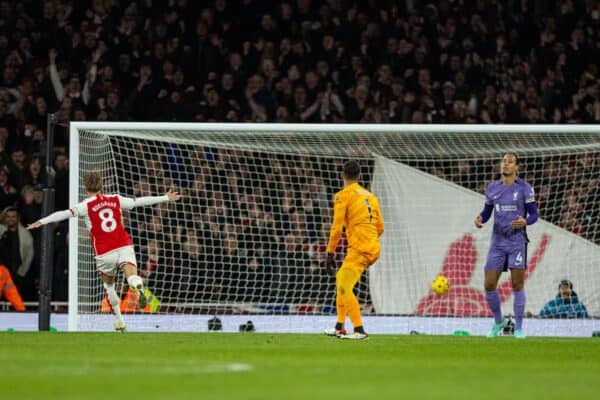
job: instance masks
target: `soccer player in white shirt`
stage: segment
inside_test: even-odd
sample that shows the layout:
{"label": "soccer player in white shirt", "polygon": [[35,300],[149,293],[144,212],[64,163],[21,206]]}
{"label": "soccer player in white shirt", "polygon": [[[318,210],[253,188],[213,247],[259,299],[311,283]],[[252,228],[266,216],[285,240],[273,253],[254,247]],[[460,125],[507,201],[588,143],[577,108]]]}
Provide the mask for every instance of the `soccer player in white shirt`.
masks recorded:
{"label": "soccer player in white shirt", "polygon": [[116,331],[125,331],[126,327],[121,314],[119,304],[119,297],[116,292],[114,284],[118,268],[122,270],[130,287],[138,292],[140,310],[146,306],[147,301],[144,291],[142,279],[137,275],[137,267],[132,240],[122,224],[122,210],[126,210],[141,206],[151,205],[163,202],[180,200],[181,196],[176,192],[170,190],[163,196],[142,197],[134,199],[115,195],[103,194],[102,178],[99,174],[91,172],[84,175],[84,186],[88,196],[85,200],[66,210],[55,212],[27,226],[27,229],[34,229],[46,224],[60,221],[73,217],[84,217],[91,239],[95,254],[96,268],[102,279],[107,296],[116,318],[114,325]]}

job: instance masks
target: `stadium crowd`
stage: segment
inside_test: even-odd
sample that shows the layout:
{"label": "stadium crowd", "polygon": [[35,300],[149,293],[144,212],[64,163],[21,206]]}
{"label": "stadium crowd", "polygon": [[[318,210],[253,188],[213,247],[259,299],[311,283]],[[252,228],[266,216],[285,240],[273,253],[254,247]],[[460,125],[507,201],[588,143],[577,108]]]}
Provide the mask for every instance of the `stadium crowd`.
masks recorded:
{"label": "stadium crowd", "polygon": [[[40,218],[42,190],[47,181],[43,157],[48,112],[55,113],[58,121],[168,121],[413,123],[600,123],[600,3],[593,0],[504,1],[494,0],[387,1],[301,0],[290,1],[246,0],[239,1],[145,0],[122,2],[116,0],[66,1],[0,0],[0,209],[13,205],[21,226]],[[539,178],[542,218],[545,209],[552,210],[551,220],[580,235],[593,234],[591,239],[599,241],[598,232],[589,228],[597,224],[599,192],[597,186],[571,187],[570,177],[587,177],[600,166],[599,158],[563,158],[544,162]],[[301,241],[291,228],[272,230],[271,253],[270,260],[297,260],[298,268],[315,268],[308,249],[325,234],[330,205],[299,191],[300,205],[291,205],[284,195],[282,203],[247,211],[261,214],[261,233],[274,221],[268,207],[288,210],[290,224],[308,224],[309,237]],[[220,220],[219,213],[228,208],[228,198],[215,198],[206,213],[192,214],[202,219],[195,234],[187,227],[176,227],[168,233],[192,265],[217,236],[219,253],[213,263],[224,264],[239,256],[240,243],[256,243],[241,236],[258,233],[238,232]],[[26,301],[35,299],[39,270],[39,233],[24,233],[3,215],[2,255]],[[57,129],[52,162],[56,171],[57,210],[67,208],[67,178],[68,162],[66,129]],[[64,225],[57,230],[60,247],[54,290],[57,299],[66,299]],[[142,244],[144,259],[166,254],[160,242],[148,236]],[[218,155],[199,164],[200,175],[213,176],[223,161]],[[244,178],[242,170],[217,173],[232,188]],[[458,163],[447,176],[458,181],[474,167]],[[256,204],[256,194],[239,192],[236,201],[249,205]],[[253,249],[244,249],[244,263],[256,263]],[[160,212],[146,223],[159,229],[163,224]],[[275,298],[265,292],[248,299],[262,300]],[[206,183],[193,181],[189,193]],[[31,247],[25,254],[16,251],[26,243]],[[306,183],[318,187],[321,175]],[[310,301],[311,293],[293,295]],[[142,181],[135,190],[145,194]],[[212,293],[223,288],[200,290]]]}

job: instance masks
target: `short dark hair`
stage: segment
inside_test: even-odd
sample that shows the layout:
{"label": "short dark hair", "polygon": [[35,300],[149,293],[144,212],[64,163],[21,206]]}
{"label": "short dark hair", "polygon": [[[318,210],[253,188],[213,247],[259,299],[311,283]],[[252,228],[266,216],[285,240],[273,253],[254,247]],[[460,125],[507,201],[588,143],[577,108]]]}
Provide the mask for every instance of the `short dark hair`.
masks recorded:
{"label": "short dark hair", "polygon": [[4,215],[9,212],[14,212],[18,214],[18,211],[16,207],[14,206],[7,206],[2,212],[3,216]]}
{"label": "short dark hair", "polygon": [[343,174],[344,178],[351,180],[358,180],[358,179],[360,175],[360,168],[361,170],[359,163],[353,160],[351,160],[344,163],[343,170]]}
{"label": "short dark hair", "polygon": [[3,209],[0,213],[0,222],[3,223],[6,216],[8,212],[13,212],[17,214],[17,219],[19,219],[19,214],[17,208],[14,206],[7,206],[7,207]]}
{"label": "short dark hair", "polygon": [[560,289],[560,287],[564,285],[564,286],[568,286],[571,291],[573,289],[573,285],[571,281],[567,279],[562,279],[559,284],[558,289]]}
{"label": "short dark hair", "polygon": [[517,165],[519,165],[519,160],[520,162],[518,155],[516,153],[512,152],[507,152],[506,151],[505,156],[508,155],[512,155],[515,159],[516,166]]}

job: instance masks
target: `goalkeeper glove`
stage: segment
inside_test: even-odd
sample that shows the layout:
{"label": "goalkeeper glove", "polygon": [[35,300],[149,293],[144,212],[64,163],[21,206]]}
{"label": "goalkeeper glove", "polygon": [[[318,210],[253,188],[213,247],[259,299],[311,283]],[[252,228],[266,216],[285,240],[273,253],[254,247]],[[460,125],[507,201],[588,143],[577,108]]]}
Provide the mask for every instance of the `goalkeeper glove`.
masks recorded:
{"label": "goalkeeper glove", "polygon": [[335,259],[335,254],[333,253],[327,253],[326,261],[325,262],[325,266],[327,273],[331,276],[335,276],[337,269],[337,263]]}

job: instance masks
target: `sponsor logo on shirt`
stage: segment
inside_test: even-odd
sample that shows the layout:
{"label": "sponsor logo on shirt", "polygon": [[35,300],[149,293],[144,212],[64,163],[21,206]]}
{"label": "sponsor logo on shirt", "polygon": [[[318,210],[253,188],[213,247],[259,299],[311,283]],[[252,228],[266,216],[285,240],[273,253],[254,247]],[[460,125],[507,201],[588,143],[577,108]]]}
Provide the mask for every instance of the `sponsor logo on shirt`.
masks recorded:
{"label": "sponsor logo on shirt", "polygon": [[518,209],[516,205],[500,205],[500,211],[503,212],[510,212],[517,211]]}

